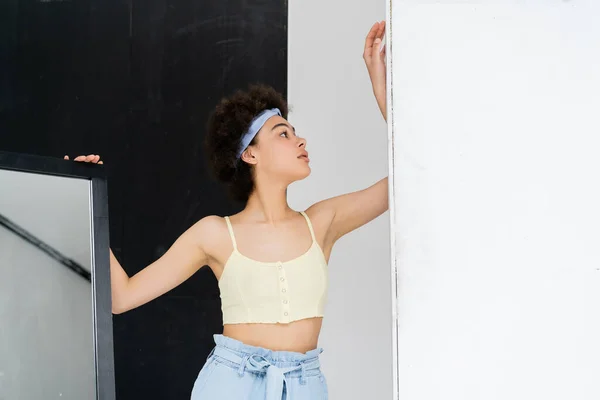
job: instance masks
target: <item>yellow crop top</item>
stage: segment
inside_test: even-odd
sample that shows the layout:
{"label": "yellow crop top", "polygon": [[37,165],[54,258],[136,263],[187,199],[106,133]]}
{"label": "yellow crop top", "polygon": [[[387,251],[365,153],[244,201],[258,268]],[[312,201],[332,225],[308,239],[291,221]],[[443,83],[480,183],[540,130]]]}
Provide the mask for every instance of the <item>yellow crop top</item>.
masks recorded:
{"label": "yellow crop top", "polygon": [[237,249],[237,245],[230,220],[225,217],[233,245],[233,250],[225,265],[219,284],[224,324],[249,323],[287,323],[311,317],[322,317],[326,300],[328,283],[327,264],[323,253],[316,240],[311,221],[305,213],[301,212],[306,220],[312,239],[312,245],[303,255],[289,261],[268,263],[256,261],[241,254]]}

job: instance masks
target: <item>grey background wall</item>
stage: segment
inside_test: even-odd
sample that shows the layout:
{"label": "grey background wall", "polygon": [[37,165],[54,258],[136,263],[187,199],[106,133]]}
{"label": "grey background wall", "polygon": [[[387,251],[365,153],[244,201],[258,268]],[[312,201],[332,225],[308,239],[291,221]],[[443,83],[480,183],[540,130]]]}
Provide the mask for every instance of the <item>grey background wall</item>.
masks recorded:
{"label": "grey background wall", "polygon": [[[360,0],[291,0],[289,6],[288,99],[293,108],[289,118],[301,136],[306,137],[313,173],[308,179],[292,186],[289,197],[292,206],[302,209],[321,199],[365,188],[387,175],[387,127],[377,107],[362,56],[366,34],[374,22],[385,19],[385,2]],[[321,339],[323,367],[328,379],[331,399],[392,399],[392,369],[389,216],[386,212],[370,224],[341,239],[334,248],[330,261],[330,293]]]}

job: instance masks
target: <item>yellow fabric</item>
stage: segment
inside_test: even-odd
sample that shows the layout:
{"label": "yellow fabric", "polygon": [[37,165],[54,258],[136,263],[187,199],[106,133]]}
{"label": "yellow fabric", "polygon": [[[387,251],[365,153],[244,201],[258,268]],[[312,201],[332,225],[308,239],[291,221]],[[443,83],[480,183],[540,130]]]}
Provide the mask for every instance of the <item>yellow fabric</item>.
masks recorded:
{"label": "yellow fabric", "polygon": [[297,320],[314,317],[322,317],[326,300],[328,283],[327,264],[323,252],[316,241],[311,221],[305,213],[301,212],[307,222],[312,238],[312,246],[302,255],[290,261],[268,263],[256,261],[243,255],[238,251],[234,233],[229,218],[225,217],[233,245],[233,252],[227,261],[220,279],[219,284],[224,324],[251,323],[289,323]]}

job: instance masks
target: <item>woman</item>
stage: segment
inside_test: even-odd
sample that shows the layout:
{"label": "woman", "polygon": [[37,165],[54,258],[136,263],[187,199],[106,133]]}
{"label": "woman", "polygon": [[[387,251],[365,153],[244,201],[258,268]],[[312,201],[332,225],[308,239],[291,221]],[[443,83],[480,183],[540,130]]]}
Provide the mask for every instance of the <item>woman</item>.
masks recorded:
{"label": "woman", "polygon": [[[217,177],[228,185],[234,198],[247,203],[243,211],[230,217],[209,216],[202,219],[182,234],[161,258],[130,278],[110,252],[113,312],[121,313],[139,306],[169,291],[189,278],[203,265],[208,265],[218,279],[221,293],[224,328],[223,335],[215,335],[216,345],[198,376],[191,394],[192,400],[247,399],[327,399],[327,383],[319,367],[318,339],[321,328],[327,285],[327,263],[334,243],[343,236],[376,218],[388,208],[387,178],[364,190],[320,201],[303,212],[296,212],[288,206],[286,195],[288,185],[309,175],[310,171],[306,142],[287,121],[287,105],[283,97],[269,87],[254,86],[245,92],[239,92],[221,101],[210,118],[207,139],[208,153]],[[385,51],[380,51],[385,25],[383,21],[373,25],[365,41],[364,56],[380,111],[386,116]],[[97,155],[78,157],[74,160],[101,163]]]}

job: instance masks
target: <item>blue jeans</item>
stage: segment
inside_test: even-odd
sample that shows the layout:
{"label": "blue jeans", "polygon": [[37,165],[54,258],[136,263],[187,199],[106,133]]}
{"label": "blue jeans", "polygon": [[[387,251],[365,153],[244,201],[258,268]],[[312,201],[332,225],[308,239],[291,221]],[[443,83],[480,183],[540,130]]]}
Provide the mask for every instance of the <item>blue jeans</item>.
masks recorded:
{"label": "blue jeans", "polygon": [[248,345],[234,339],[220,335],[214,335],[216,345],[196,379],[191,396],[191,400],[328,400],[326,379],[320,369],[319,355],[323,350],[319,348],[304,353],[284,351],[275,351]]}

